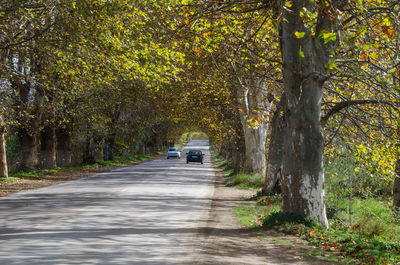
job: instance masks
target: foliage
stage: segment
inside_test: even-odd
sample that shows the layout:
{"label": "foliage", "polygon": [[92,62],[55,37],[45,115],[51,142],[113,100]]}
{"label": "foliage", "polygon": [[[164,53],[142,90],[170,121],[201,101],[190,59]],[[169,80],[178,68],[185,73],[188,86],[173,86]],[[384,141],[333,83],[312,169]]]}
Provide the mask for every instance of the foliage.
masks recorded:
{"label": "foliage", "polygon": [[[235,213],[241,221],[249,227],[254,229],[263,227],[265,229],[275,229],[281,232],[296,235],[310,242],[310,244],[321,247],[325,250],[339,253],[339,254],[351,259],[351,264],[396,264],[400,262],[400,242],[398,236],[393,229],[394,223],[387,224],[387,228],[391,228],[392,237],[385,237],[369,234],[362,233],[358,225],[350,226],[346,225],[342,219],[330,219],[330,227],[327,229],[318,224],[315,220],[294,214],[284,214],[280,213],[280,200],[273,196],[271,197],[257,197],[257,206],[241,206],[235,209]],[[373,228],[373,225],[368,225],[363,228],[365,232],[367,227]],[[364,213],[360,210],[359,215],[365,217]],[[369,209],[370,202],[366,202],[365,205]],[[395,230],[400,228],[400,224],[397,223]],[[375,225],[382,221],[383,220],[376,220]],[[393,239],[394,235],[398,239]],[[372,219],[370,215],[368,219]]]}

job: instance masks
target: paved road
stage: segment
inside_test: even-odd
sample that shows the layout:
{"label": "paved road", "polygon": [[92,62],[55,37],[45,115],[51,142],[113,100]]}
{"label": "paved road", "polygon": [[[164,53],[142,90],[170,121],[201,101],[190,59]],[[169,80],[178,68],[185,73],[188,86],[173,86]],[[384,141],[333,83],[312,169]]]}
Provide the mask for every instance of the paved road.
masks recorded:
{"label": "paved road", "polygon": [[205,164],[191,163],[187,165],[185,159],[160,159],[106,173],[102,173],[92,177],[36,190],[23,192],[0,199],[0,265],[15,264],[80,264],[189,264],[198,252],[197,232],[207,220],[215,177],[211,167],[207,141],[192,141],[187,148],[201,148],[206,154]]}

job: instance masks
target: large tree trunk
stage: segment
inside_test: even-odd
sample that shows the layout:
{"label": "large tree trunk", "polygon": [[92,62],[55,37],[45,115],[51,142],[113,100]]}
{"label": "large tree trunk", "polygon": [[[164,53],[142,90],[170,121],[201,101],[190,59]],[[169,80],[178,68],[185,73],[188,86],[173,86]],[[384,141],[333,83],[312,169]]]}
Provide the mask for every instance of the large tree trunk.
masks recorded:
{"label": "large tree trunk", "polygon": [[40,160],[41,168],[45,169],[49,168],[53,168],[56,167],[56,145],[55,130],[54,125],[53,123],[49,123],[44,127],[40,134],[41,141],[40,156]]}
{"label": "large tree trunk", "polygon": [[399,155],[398,153],[397,157],[395,174],[395,178],[393,186],[393,203],[395,207],[400,208],[400,162]]}
{"label": "large tree trunk", "polygon": [[72,126],[69,125],[65,127],[60,127],[56,129],[57,149],[57,166],[61,167],[65,167],[71,165],[72,160],[72,156],[71,141]]}
{"label": "large tree trunk", "polygon": [[282,169],[282,152],[284,137],[284,117],[282,113],[284,112],[284,103],[286,102],[286,98],[283,95],[275,111],[271,120],[271,130],[269,143],[268,148],[268,155],[264,186],[262,192],[264,194],[276,194],[281,192],[279,185],[280,178]]}
{"label": "large tree trunk", "polygon": [[[400,208],[400,113],[398,112],[397,130],[396,134],[397,139],[396,140],[397,148],[396,155],[397,157],[395,171],[395,177],[393,187],[393,203],[395,207]],[[400,93],[399,91],[399,95],[400,97]]]}
{"label": "large tree trunk", "polygon": [[[397,118],[396,139],[396,157],[395,176],[393,187],[393,205],[398,208],[400,209],[400,111],[398,108],[397,113]],[[394,78],[393,83],[399,87],[400,85],[400,76],[397,76],[397,78]],[[397,101],[399,107],[400,104],[400,91],[398,91],[398,96]],[[400,65],[399,67],[398,65],[397,70],[398,75],[400,75]]]}
{"label": "large tree trunk", "polygon": [[94,164],[96,160],[95,159],[95,149],[94,145],[92,141],[92,137],[93,136],[89,135],[86,137],[85,146],[83,157],[83,161],[82,162],[86,164]]}
{"label": "large tree trunk", "polygon": [[5,135],[6,127],[2,116],[0,113],[0,178],[8,178],[7,158],[6,153],[6,146]]}
{"label": "large tree trunk", "polygon": [[[41,109],[43,98],[43,94],[38,90],[31,89],[31,84],[27,81],[23,82],[20,80],[12,80],[11,83],[13,90],[14,109],[18,114],[17,118],[19,123],[18,128],[18,136],[21,147],[21,159],[19,165],[19,170],[32,170],[38,168],[37,139],[37,135],[39,130],[41,117]],[[33,97],[34,95],[33,106],[29,108],[32,95]]]}
{"label": "large tree trunk", "polygon": [[19,170],[23,170],[27,171],[35,169],[38,167],[37,141],[37,137],[36,133],[30,133],[24,128],[19,128],[18,133],[18,137],[20,142],[21,148],[21,159],[19,165]]}
{"label": "large tree trunk", "polygon": [[245,156],[244,171],[248,173],[259,173],[263,175],[265,174],[265,161],[266,163],[265,154],[265,145],[267,129],[267,124],[261,124],[256,128],[244,128],[245,146]]}
{"label": "large tree trunk", "polygon": [[270,114],[270,110],[272,103],[273,97],[270,96],[266,90],[264,79],[255,77],[251,77],[247,79],[240,78],[241,87],[239,87],[237,93],[241,111],[240,114],[240,119],[244,134],[245,153],[244,164],[244,171],[248,173],[258,173],[265,174],[265,165],[266,161],[265,154],[265,147],[268,128],[268,118]]}
{"label": "large tree trunk", "polygon": [[[293,4],[289,11],[287,7],[282,9],[283,15],[281,44],[283,63],[283,77],[284,89],[287,99],[287,112],[285,116],[286,129],[284,137],[282,168],[282,203],[281,212],[286,213],[294,213],[316,219],[324,226],[328,226],[324,200],[324,179],[323,158],[324,144],[323,133],[320,121],[322,92],[325,75],[324,66],[328,60],[322,44],[323,40],[313,37],[311,31],[305,27],[300,14],[301,9],[314,10],[316,4],[310,0],[300,0],[292,2]],[[304,37],[300,38],[295,37],[295,32],[305,32]],[[321,11],[320,16],[327,16]],[[316,31],[316,37],[320,33]],[[318,30],[323,30],[319,26]]]}

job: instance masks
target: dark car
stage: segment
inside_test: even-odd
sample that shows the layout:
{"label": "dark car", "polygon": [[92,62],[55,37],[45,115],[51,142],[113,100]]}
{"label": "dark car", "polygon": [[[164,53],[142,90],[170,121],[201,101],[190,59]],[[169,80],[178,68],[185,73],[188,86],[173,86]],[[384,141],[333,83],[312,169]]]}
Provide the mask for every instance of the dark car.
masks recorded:
{"label": "dark car", "polygon": [[203,164],[203,160],[204,154],[199,150],[190,150],[190,151],[186,153],[186,161],[187,163],[192,162],[201,162],[199,163]]}

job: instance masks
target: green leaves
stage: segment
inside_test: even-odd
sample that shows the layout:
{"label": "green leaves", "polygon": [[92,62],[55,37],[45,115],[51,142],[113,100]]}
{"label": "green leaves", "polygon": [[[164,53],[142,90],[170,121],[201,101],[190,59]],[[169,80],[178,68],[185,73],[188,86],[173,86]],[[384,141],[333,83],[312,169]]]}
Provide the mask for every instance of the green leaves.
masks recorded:
{"label": "green leaves", "polygon": [[325,32],[321,34],[320,37],[324,40],[324,44],[326,44],[330,42],[330,41],[335,42],[337,37],[337,33],[336,33]]}

